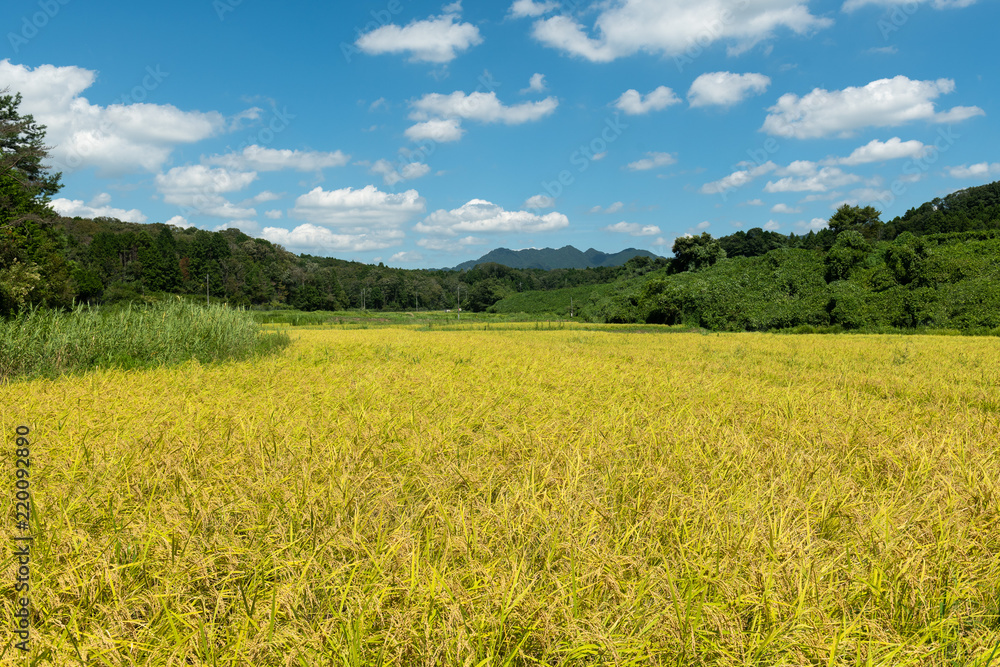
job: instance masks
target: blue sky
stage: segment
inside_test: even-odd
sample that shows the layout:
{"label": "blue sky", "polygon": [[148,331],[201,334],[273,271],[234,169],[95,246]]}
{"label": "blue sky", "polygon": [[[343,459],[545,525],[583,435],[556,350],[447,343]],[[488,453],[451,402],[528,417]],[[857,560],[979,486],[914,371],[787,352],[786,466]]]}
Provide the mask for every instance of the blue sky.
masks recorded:
{"label": "blue sky", "polygon": [[62,0],[6,1],[0,86],[23,93],[22,109],[47,126],[53,166],[62,172],[65,186],[53,205],[61,213],[219,229],[233,226],[300,252],[412,268],[453,266],[497,247],[593,247],[610,253],[632,246],[667,255],[676,236],[706,231],[718,237],[752,226],[797,233],[819,229],[841,203],[877,206],[886,221],[938,195],[1000,179],[1000,49],[995,34],[1000,8],[995,0],[847,0],[839,3],[802,0],[568,0],[443,3],[414,0],[338,3],[190,0],[162,3]]}

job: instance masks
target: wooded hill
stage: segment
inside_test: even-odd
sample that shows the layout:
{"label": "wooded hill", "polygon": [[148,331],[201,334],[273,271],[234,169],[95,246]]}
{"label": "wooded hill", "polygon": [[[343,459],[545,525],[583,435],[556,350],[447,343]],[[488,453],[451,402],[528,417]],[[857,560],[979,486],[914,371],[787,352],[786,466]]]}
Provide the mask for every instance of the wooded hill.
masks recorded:
{"label": "wooded hill", "polygon": [[[594,321],[683,324],[716,330],[845,329],[934,328],[981,332],[1000,332],[1000,183],[991,183],[932,200],[885,224],[874,209],[844,206],[829,220],[829,228],[804,236],[784,235],[753,229],[716,240],[707,235],[678,239],[671,265],[590,290],[580,314]],[[580,289],[545,296],[550,308],[562,295],[581,301]],[[509,303],[501,300],[493,309],[504,311]]]}
{"label": "wooded hill", "polygon": [[480,264],[491,263],[501,264],[510,268],[552,270],[551,269],[613,267],[621,266],[634,257],[643,256],[656,259],[657,255],[648,251],[632,248],[609,254],[591,248],[586,251],[581,251],[570,245],[558,249],[548,248],[532,248],[517,250],[502,248],[496,249],[479,258],[458,265],[455,270],[471,269]]}

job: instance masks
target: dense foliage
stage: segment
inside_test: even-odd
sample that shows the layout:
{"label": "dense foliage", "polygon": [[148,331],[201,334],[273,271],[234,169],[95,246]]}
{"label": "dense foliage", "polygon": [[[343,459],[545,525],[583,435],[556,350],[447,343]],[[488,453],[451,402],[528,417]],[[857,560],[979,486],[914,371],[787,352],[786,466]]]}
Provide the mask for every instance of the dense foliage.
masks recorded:
{"label": "dense foliage", "polygon": [[778,248],[754,257],[738,256],[721,261],[703,270],[670,274],[664,269],[641,279],[620,282],[617,289],[594,293],[586,312],[591,319],[613,322],[649,322],[698,326],[716,330],[764,330],[784,328],[837,326],[846,329],[915,328],[947,328],[971,331],[1000,329],[1000,232],[991,230],[921,236],[906,232],[891,241],[871,242],[854,229],[841,232],[830,249]]}
{"label": "dense foliage", "polygon": [[193,359],[203,363],[226,360],[238,360],[280,349],[290,344],[290,337],[284,332],[262,332],[260,326],[243,312],[219,306],[204,308],[176,298],[153,306],[126,305],[117,308],[95,309],[79,305],[71,312],[63,313],[53,309],[32,309],[7,320],[0,320],[0,383],[20,377],[53,377],[62,373],[101,368],[134,368],[176,364]]}

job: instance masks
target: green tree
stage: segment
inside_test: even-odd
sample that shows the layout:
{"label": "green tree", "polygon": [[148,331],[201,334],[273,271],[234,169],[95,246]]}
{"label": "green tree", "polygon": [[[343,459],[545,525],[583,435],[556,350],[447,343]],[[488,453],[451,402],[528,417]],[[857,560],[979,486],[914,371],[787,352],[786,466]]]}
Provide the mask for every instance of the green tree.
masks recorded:
{"label": "green tree", "polygon": [[706,232],[698,236],[688,236],[678,237],[675,241],[672,248],[674,254],[673,267],[676,272],[695,271],[712,265],[721,260],[726,258],[726,252],[718,241]]}
{"label": "green tree", "polygon": [[882,238],[884,224],[880,221],[880,212],[871,206],[861,207],[843,204],[828,221],[828,227],[838,234],[847,231],[855,231],[859,233],[865,238],[871,240],[877,240]]}
{"label": "green tree", "polygon": [[21,102],[20,94],[10,95],[5,88],[0,94],[0,315],[9,315],[29,305],[47,305],[59,307],[69,305],[74,295],[70,267],[65,258],[66,237],[49,224],[55,214],[48,206],[49,198],[59,190],[61,174],[51,174],[42,163],[47,156],[47,149],[44,144],[44,127],[36,123],[31,115],[22,115],[18,109]]}

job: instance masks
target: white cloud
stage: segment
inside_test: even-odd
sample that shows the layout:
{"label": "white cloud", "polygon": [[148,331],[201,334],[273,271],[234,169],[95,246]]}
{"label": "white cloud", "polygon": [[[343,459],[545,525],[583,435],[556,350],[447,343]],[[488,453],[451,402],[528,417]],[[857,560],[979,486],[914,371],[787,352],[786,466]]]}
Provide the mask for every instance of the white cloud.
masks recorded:
{"label": "white cloud", "polygon": [[811,15],[804,0],[623,0],[613,3],[599,3],[600,11],[591,31],[566,14],[535,21],[533,28],[533,37],[545,45],[594,62],[607,62],[642,51],[650,53],[679,57],[694,47],[704,48],[720,40],[728,41],[730,54],[738,54],[771,37],[778,28],[786,28],[801,35],[832,25],[832,20]]}
{"label": "white cloud", "polygon": [[607,214],[614,213],[620,211],[624,206],[623,202],[617,201],[604,208],[599,205],[593,207],[587,212],[594,214],[604,213]]}
{"label": "white cloud", "polygon": [[110,217],[129,222],[143,223],[147,221],[147,216],[137,209],[131,209],[127,210],[110,206],[111,196],[107,193],[100,193],[87,204],[80,200],[71,200],[64,198],[53,199],[49,205],[60,215],[67,217],[81,217],[85,218]]}
{"label": "white cloud", "polygon": [[359,252],[383,249],[399,244],[405,235],[402,231],[394,229],[378,230],[373,232],[351,233],[336,233],[325,227],[306,223],[289,230],[283,228],[267,227],[262,230],[261,236],[265,239],[289,249],[311,254],[335,252]]}
{"label": "white cloud", "polygon": [[687,96],[691,107],[699,107],[712,105],[729,106],[736,104],[753,95],[758,95],[766,91],[771,82],[769,77],[757,73],[735,74],[727,71],[702,74],[696,78],[689,89]]}
{"label": "white cloud", "polygon": [[175,226],[181,228],[185,228],[189,226],[188,220],[182,216],[176,215],[167,220],[165,224]]}
{"label": "white cloud", "polygon": [[430,167],[426,164],[417,162],[413,162],[404,164],[397,170],[396,166],[388,160],[380,159],[371,167],[371,172],[382,175],[386,185],[393,185],[398,182],[405,180],[412,180],[423,176],[430,172]]}
{"label": "white cloud", "polygon": [[223,197],[222,193],[234,192],[244,189],[257,178],[256,172],[246,172],[234,171],[223,168],[213,168],[203,165],[190,165],[173,168],[155,177],[155,184],[165,203],[185,207],[210,216],[229,218],[247,218],[257,215],[253,208],[244,208],[233,204]]}
{"label": "white cloud", "polygon": [[710,227],[711,223],[710,222],[706,220],[699,223],[695,228],[698,230],[704,230]]}
{"label": "white cloud", "polygon": [[[133,102],[131,98],[121,98],[115,103],[105,106],[92,104],[82,93],[93,85],[97,77],[97,71],[71,66],[41,65],[33,69],[22,65],[15,65],[0,59],[0,82],[23,95],[21,112],[33,115],[38,123],[46,126],[46,143],[52,146],[49,160],[57,170],[67,172],[92,166],[107,174],[119,174],[137,170],[156,172],[165,164],[176,146],[193,143],[224,131],[227,126],[225,117],[217,112],[183,111],[173,106]],[[136,87],[146,93],[168,74],[149,67],[144,81],[150,85]]]}
{"label": "white cloud", "polygon": [[765,186],[764,190],[769,193],[782,192],[800,192],[804,191],[819,192],[826,192],[835,188],[861,181],[859,176],[843,172],[840,168],[828,166],[820,167],[815,163],[808,161],[795,161],[787,167],[778,169],[778,175],[786,176],[776,181],[769,181]]}
{"label": "white cloud", "polygon": [[505,106],[497,98],[495,92],[474,92],[467,95],[462,91],[456,91],[447,95],[434,93],[426,95],[410,104],[414,110],[410,115],[410,119],[423,121],[432,118],[458,118],[488,123],[501,123],[512,125],[535,121],[553,113],[559,104],[555,97],[550,97],[534,102],[526,102],[511,106]]}
{"label": "white cloud", "polygon": [[991,163],[983,162],[970,165],[964,165],[948,167],[946,169],[949,176],[956,178],[985,178],[1000,175],[1000,163]]}
{"label": "white cloud", "polygon": [[535,2],[532,0],[516,0],[509,9],[509,15],[514,18],[531,17],[537,17],[553,11],[559,7],[559,3],[552,0],[548,0],[541,2]]}
{"label": "white cloud", "polygon": [[719,194],[735,188],[741,187],[749,183],[761,175],[768,173],[778,168],[774,162],[768,160],[768,162],[749,168],[737,170],[719,180],[703,184],[699,191],[704,194]]}
{"label": "white cloud", "polygon": [[266,148],[256,145],[251,145],[244,148],[242,152],[211,156],[204,160],[205,163],[238,170],[271,171],[290,169],[304,172],[315,171],[330,167],[344,166],[351,158],[340,151],[324,152]]}
{"label": "white cloud", "polygon": [[439,251],[444,250],[453,250],[457,247],[466,247],[478,245],[483,245],[487,242],[479,237],[471,236],[467,236],[459,239],[453,238],[422,238],[417,241],[417,245],[426,249]]}
{"label": "white cloud", "polygon": [[413,141],[429,140],[440,143],[450,142],[459,140],[465,132],[460,126],[460,119],[440,119],[438,120],[431,120],[413,125],[404,132],[405,136]]}
{"label": "white cloud", "polygon": [[422,233],[446,236],[455,236],[461,233],[525,232],[546,232],[565,228],[569,226],[568,218],[561,213],[553,212],[543,215],[539,215],[526,211],[507,211],[491,202],[479,199],[473,199],[457,209],[447,210],[442,209],[435,211],[415,225],[414,229]]}
{"label": "white cloud", "polygon": [[784,203],[780,203],[775,205],[771,208],[771,212],[774,213],[793,214],[800,213],[801,209],[791,207]]}
{"label": "white cloud", "polygon": [[242,203],[250,203],[254,204],[265,203],[271,201],[275,201],[281,198],[282,195],[265,190]]}
{"label": "white cloud", "polygon": [[838,164],[852,166],[874,162],[879,162],[903,158],[918,158],[923,156],[927,148],[921,141],[913,140],[903,142],[899,137],[894,137],[883,143],[876,139],[854,150],[848,157],[824,161],[827,164]]}
{"label": "white cloud", "polygon": [[547,90],[547,87],[544,75],[540,73],[536,73],[531,76],[528,88],[520,90],[522,94],[530,92],[543,92]]}
{"label": "white cloud", "polygon": [[777,231],[781,227],[780,223],[773,220],[771,220],[763,225],[763,229],[769,231]]}
{"label": "white cloud", "polygon": [[964,8],[975,4],[977,0],[846,0],[841,9],[846,12],[851,12],[870,4],[878,5],[888,7],[904,5],[917,5],[926,2],[930,2],[931,6],[937,9],[943,9]]}
{"label": "white cloud", "polygon": [[517,105],[505,106],[497,98],[495,93],[474,92],[467,95],[462,91],[456,91],[450,94],[428,94],[410,104],[413,109],[409,116],[413,120],[424,121],[408,128],[404,134],[413,141],[428,139],[439,142],[457,141],[464,133],[460,123],[464,119],[487,123],[499,123],[513,125],[536,121],[554,112],[558,105],[558,100],[553,96],[534,102],[525,102]]}
{"label": "white cloud", "polygon": [[798,221],[795,224],[795,228],[799,230],[803,233],[807,233],[810,231],[818,231],[826,227],[827,227],[827,220],[820,218],[813,218],[810,222]]}
{"label": "white cloud", "polygon": [[425,200],[413,189],[400,193],[387,193],[379,191],[375,186],[369,185],[359,189],[346,188],[325,192],[320,186],[298,197],[290,215],[316,225],[356,228],[373,228],[382,229],[395,227],[408,222],[425,210]]}
{"label": "white cloud", "polygon": [[546,195],[537,194],[527,199],[521,208],[526,209],[539,209],[554,208],[556,202],[554,198]]}
{"label": "white cloud", "polygon": [[637,223],[630,223],[622,221],[611,225],[604,227],[604,231],[627,234],[637,237],[650,236],[655,236],[661,233],[660,227],[653,225],[641,225]]}
{"label": "white cloud", "polygon": [[405,263],[410,263],[422,261],[424,258],[421,253],[413,251],[401,251],[392,255],[389,260],[390,262]]}
{"label": "white cloud", "polygon": [[755,198],[742,203],[741,205],[752,206],[762,206],[766,204],[760,198]]}
{"label": "white cloud", "polygon": [[410,53],[410,62],[446,63],[456,58],[457,54],[483,42],[478,28],[470,23],[458,23],[459,16],[453,12],[425,20],[416,20],[403,27],[392,24],[382,26],[361,36],[356,42],[356,46],[364,52],[371,55],[383,54]]}
{"label": "white cloud", "polygon": [[648,157],[625,165],[629,170],[636,171],[648,170],[677,163],[676,157],[668,153],[658,152],[647,152]]}
{"label": "white cloud", "polygon": [[861,87],[848,87],[843,90],[831,91],[817,88],[801,98],[791,93],[781,96],[776,104],[770,108],[762,128],[768,134],[802,139],[831,136],[848,137],[861,128],[898,126],[912,121],[921,120],[937,123],[954,123],[985,113],[979,107],[955,107],[946,112],[936,112],[933,100],[943,94],[951,93],[955,87],[954,80],[918,81],[900,75],[890,79],[879,79]]}
{"label": "white cloud", "polygon": [[662,85],[644,96],[634,89],[630,89],[623,93],[613,105],[628,115],[638,115],[661,110],[671,105],[681,102],[672,89]]}
{"label": "white cloud", "polygon": [[265,217],[273,220],[282,218],[283,212],[280,210],[274,209],[276,210],[268,210],[264,212]]}

